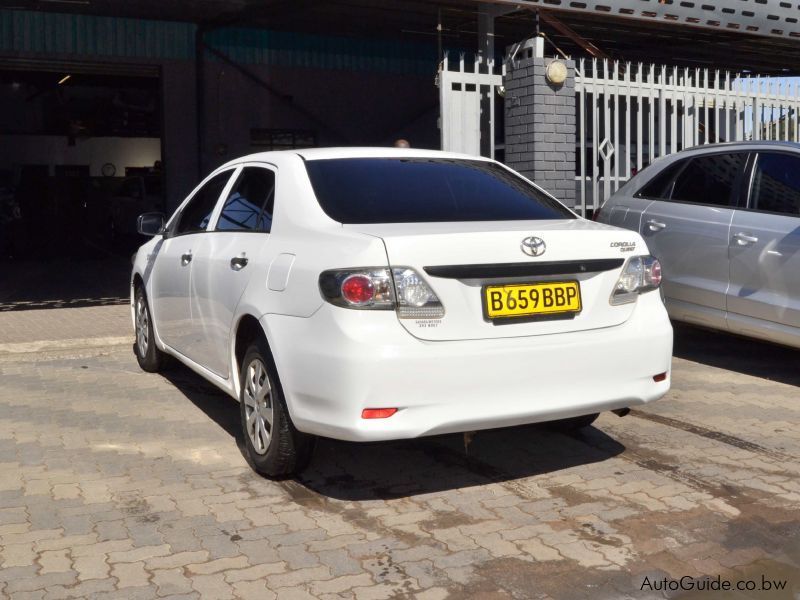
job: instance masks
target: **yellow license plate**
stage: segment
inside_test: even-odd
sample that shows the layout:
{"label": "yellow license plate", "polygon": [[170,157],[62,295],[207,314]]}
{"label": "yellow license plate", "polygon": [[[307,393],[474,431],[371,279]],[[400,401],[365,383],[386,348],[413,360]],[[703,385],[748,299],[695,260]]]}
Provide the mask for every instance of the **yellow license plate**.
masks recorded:
{"label": "yellow license plate", "polygon": [[495,286],[487,286],[483,288],[483,296],[484,314],[489,319],[497,319],[554,315],[568,315],[580,312],[582,308],[579,282],[575,281],[549,282]]}

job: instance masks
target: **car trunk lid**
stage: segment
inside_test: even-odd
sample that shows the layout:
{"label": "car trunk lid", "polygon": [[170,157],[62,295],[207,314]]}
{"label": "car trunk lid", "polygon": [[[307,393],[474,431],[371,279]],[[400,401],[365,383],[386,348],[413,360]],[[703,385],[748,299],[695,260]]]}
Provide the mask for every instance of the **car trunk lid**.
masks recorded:
{"label": "car trunk lid", "polygon": [[[382,224],[345,225],[346,228],[383,239],[390,267],[411,267],[424,277],[444,306],[445,313],[442,319],[400,319],[401,324],[413,335],[421,339],[433,341],[501,338],[555,334],[615,326],[625,321],[632,313],[633,305],[612,306],[609,300],[626,257],[646,252],[639,237],[636,233],[580,219],[558,219],[542,221]],[[580,289],[580,312],[563,312],[512,318],[489,318],[486,302],[485,286],[500,286],[575,282]],[[522,242],[530,237],[544,240],[545,250],[538,257],[523,253]],[[527,293],[530,288],[517,288]],[[500,291],[507,294],[509,288]]]}

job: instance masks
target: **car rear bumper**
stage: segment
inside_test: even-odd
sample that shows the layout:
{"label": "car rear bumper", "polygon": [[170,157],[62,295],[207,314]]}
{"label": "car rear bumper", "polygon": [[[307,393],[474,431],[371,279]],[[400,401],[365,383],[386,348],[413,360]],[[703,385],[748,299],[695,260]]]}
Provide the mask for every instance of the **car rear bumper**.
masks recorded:
{"label": "car rear bumper", "polygon": [[[580,332],[503,339],[427,342],[413,337],[402,328],[393,312],[354,311],[325,305],[309,319],[266,314],[261,321],[269,336],[292,419],[299,431],[350,441],[376,441],[502,427],[559,419],[647,403],[663,396],[669,389],[673,330],[657,292],[641,295],[630,319],[618,326]],[[363,408],[397,408],[399,412],[386,419],[361,419]],[[655,382],[653,376],[667,372],[665,381]]]}

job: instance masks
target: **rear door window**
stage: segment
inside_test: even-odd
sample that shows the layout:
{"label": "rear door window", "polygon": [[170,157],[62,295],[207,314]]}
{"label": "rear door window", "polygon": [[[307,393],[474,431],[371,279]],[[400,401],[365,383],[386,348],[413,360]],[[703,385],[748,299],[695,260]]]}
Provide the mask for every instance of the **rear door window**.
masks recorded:
{"label": "rear door window", "polygon": [[269,232],[271,229],[275,190],[275,173],[270,169],[259,167],[245,167],[227,198],[221,212],[216,226],[216,230],[231,231],[246,231]]}
{"label": "rear door window", "polygon": [[484,161],[418,158],[353,158],[306,161],[306,166],[314,191],[323,210],[334,220],[346,224],[540,220],[577,218],[568,209],[528,182],[499,165]]}
{"label": "rear door window", "polygon": [[670,165],[657,174],[635,194],[635,197],[649,199],[669,199],[672,192],[675,177],[686,164],[686,160],[681,160]]}
{"label": "rear door window", "polygon": [[670,199],[674,201],[726,207],[730,207],[733,201],[734,191],[738,178],[744,169],[747,156],[746,153],[728,153],[703,156],[692,158],[678,176],[672,188]]}
{"label": "rear door window", "polygon": [[779,153],[760,153],[757,160],[752,185],[751,202],[752,208],[757,210],[795,216],[800,216],[800,158],[789,154]]}

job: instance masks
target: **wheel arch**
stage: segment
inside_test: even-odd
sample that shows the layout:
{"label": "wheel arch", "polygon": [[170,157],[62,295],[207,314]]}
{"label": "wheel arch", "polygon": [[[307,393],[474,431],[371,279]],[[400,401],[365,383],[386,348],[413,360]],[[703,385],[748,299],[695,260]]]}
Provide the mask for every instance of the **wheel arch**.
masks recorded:
{"label": "wheel arch", "polygon": [[136,329],[136,293],[140,286],[144,288],[144,280],[138,272],[134,272],[131,282],[130,293],[130,307],[131,321],[135,332]]}
{"label": "wheel arch", "polygon": [[270,340],[259,319],[250,312],[244,312],[238,319],[232,336],[231,351],[231,364],[230,369],[232,381],[237,400],[241,393],[240,374],[241,368],[247,348],[257,339],[261,339],[267,346],[273,365],[275,365],[275,360]]}
{"label": "wheel arch", "polygon": [[[269,344],[265,334],[258,319],[252,315],[246,313],[238,320],[233,338],[233,350],[231,372],[237,380],[245,353],[250,344],[257,339],[261,337]],[[237,393],[239,391],[237,382]]]}
{"label": "wheel arch", "polygon": [[252,342],[257,339],[263,340],[269,353],[269,357],[278,379],[279,384],[291,420],[294,412],[292,399],[286,394],[279,362],[274,350],[275,346],[263,320],[256,317],[251,313],[247,312],[240,316],[236,322],[236,326],[232,336],[231,369],[233,388],[237,399],[240,399],[241,393],[240,370],[247,349]]}

